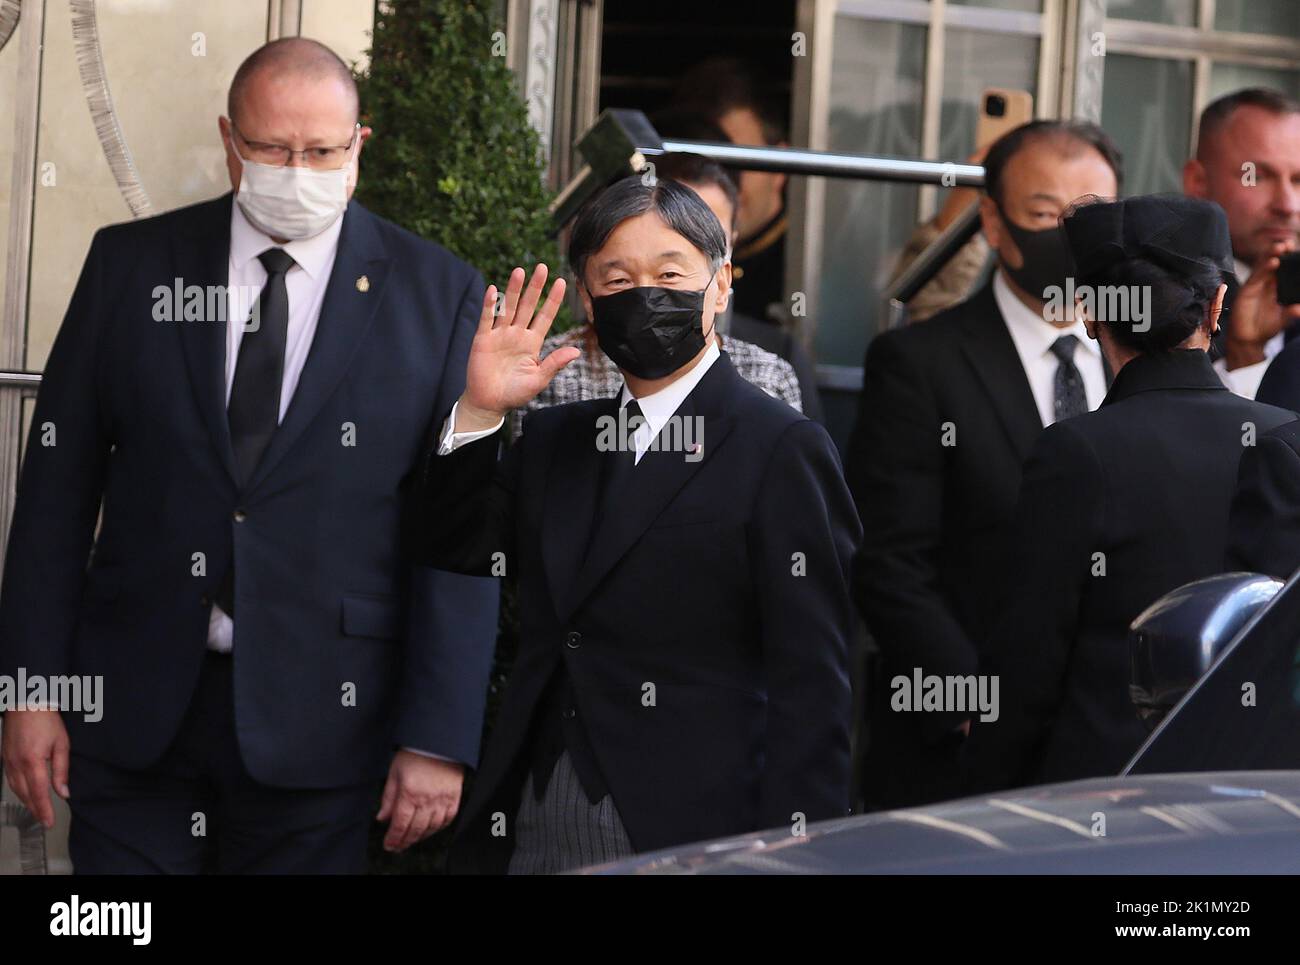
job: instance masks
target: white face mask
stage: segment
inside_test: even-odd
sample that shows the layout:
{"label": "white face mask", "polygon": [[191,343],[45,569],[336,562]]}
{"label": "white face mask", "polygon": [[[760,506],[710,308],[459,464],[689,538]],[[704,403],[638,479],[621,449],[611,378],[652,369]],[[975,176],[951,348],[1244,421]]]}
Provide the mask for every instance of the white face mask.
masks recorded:
{"label": "white face mask", "polygon": [[304,167],[267,165],[245,159],[235,150],[243,168],[237,199],[241,209],[252,225],[274,238],[297,240],[313,237],[328,228],[343,214],[348,202],[349,177],[356,148],[355,143],[347,163],[337,170],[319,171]]}

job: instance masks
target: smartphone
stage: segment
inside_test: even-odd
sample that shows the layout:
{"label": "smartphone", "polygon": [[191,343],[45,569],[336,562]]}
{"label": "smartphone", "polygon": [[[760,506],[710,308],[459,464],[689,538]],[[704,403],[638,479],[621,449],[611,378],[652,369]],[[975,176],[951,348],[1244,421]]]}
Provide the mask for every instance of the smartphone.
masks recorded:
{"label": "smartphone", "polygon": [[1277,272],[1277,300],[1280,305],[1290,305],[1300,303],[1300,251],[1283,253],[1279,258],[1279,266]]}
{"label": "smartphone", "polygon": [[982,93],[976,131],[976,149],[986,147],[1011,130],[1033,120],[1033,96],[1028,91],[999,88],[988,88]]}

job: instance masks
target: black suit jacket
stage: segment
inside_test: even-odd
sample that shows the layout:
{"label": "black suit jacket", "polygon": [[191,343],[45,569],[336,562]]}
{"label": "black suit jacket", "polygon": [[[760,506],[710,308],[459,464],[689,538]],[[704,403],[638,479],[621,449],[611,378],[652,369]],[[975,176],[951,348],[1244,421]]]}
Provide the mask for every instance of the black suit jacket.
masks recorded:
{"label": "black suit jacket", "polygon": [[1295,418],[1293,413],[1238,397],[1224,388],[1203,350],[1178,350],[1136,357],[1121,370],[1099,410],[1058,423],[1043,432],[1026,468],[1016,516],[1016,557],[1008,576],[1008,602],[990,642],[986,671],[1000,678],[1000,719],[980,726],[968,749],[981,788],[1117,774],[1148,733],[1131,704],[1128,627],[1144,608],[1175,587],[1223,571],[1229,512],[1240,459],[1259,435]]}
{"label": "black suit jacket", "polygon": [[1300,412],[1300,339],[1291,338],[1269,364],[1256,393],[1256,400],[1265,403]]}
{"label": "black suit jacket", "polygon": [[897,713],[890,710],[888,680],[921,667],[925,674],[973,675],[980,666],[980,644],[997,609],[995,594],[1010,554],[1010,526],[1023,463],[1042,428],[1032,390],[989,284],[970,299],[927,320],[878,335],[867,350],[859,416],[846,459],[849,480],[863,521],[864,536],[854,573],[854,596],[881,651],[882,669],[870,695],[871,729],[866,788],[868,802],[878,806],[903,806],[952,796],[959,792],[957,742],[951,731],[968,715],[959,713]]}
{"label": "black suit jacket", "polygon": [[446,252],[353,204],[347,209],[313,344],[287,414],[246,486],[237,483],[225,402],[226,322],[214,320],[155,320],[155,306],[174,286],[227,287],[232,200],[230,196],[97,231],[45,371],[23,467],[0,597],[0,672],[103,675],[103,720],[85,723],[81,713],[64,713],[74,751],[131,769],[158,761],[182,724],[205,652],[212,601],[231,561],[235,561],[235,719],[243,761],[254,779],[278,787],[333,787],[381,778],[397,743],[475,763],[496,620],[494,583],[413,568],[402,538],[402,515],[430,426],[459,395],[484,287],[476,271]]}
{"label": "black suit jacket", "polygon": [[[497,466],[493,441],[480,441],[429,461],[430,562],[461,572],[482,572],[501,551],[519,579],[520,647],[482,768],[464,807],[455,852],[457,868],[502,872],[508,863],[530,736],[543,687],[563,660],[592,750],[633,844],[639,851],[770,827],[789,827],[797,811],[810,821],[847,814],[849,803],[848,569],[860,530],[833,445],[823,428],[739,378],[723,353],[685,400],[677,415],[702,419],[703,458],[689,462],[682,452],[649,451],[637,466],[619,510],[593,531],[603,453],[596,451],[598,419],[616,414],[617,398],[567,404],[529,414],[522,437]],[[493,835],[493,814],[505,814],[505,836]]]}
{"label": "black suit jacket", "polygon": [[1289,579],[1300,566],[1300,421],[1291,421],[1261,436],[1256,446],[1246,450],[1241,459],[1237,487],[1231,509],[1226,569],[1263,573],[1284,580]]}

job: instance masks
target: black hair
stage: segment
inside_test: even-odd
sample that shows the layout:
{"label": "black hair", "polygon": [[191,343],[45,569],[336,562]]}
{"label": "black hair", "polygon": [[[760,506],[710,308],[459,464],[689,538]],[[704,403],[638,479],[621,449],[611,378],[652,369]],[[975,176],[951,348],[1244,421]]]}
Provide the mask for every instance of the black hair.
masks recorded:
{"label": "black hair", "polygon": [[712,159],[690,152],[671,152],[651,159],[654,165],[655,177],[671,179],[689,187],[693,185],[711,185],[722,191],[732,209],[732,224],[726,227],[734,229],[738,206],[738,191],[736,183],[722,165]]}
{"label": "black hair", "polygon": [[1204,321],[1218,288],[1223,282],[1223,274],[1218,268],[1208,264],[1173,271],[1151,258],[1140,256],[1117,261],[1086,276],[1079,276],[1078,283],[1100,293],[1109,289],[1131,293],[1141,291],[1149,293],[1148,313],[1140,330],[1134,323],[1133,312],[1124,318],[1098,317],[1098,324],[1103,324],[1120,345],[1143,354],[1174,349],[1190,337]]}
{"label": "black hair", "polygon": [[650,179],[638,174],[620,179],[588,201],[578,214],[569,239],[568,260],[578,279],[585,281],[585,269],[588,258],[602,248],[609,236],[622,222],[651,210],[655,211],[668,227],[680,234],[706,256],[713,272],[726,260],[727,236],[715,215],[693,190],[671,179]]}
{"label": "black hair", "polygon": [[253,76],[263,69],[302,73],[315,79],[332,78],[339,80],[350,93],[355,113],[359,108],[359,98],[355,80],[346,63],[330,48],[315,40],[296,36],[281,38],[264,44],[247,57],[236,71],[228,92],[227,114],[233,121]]}
{"label": "black hair", "polygon": [[760,121],[764,140],[769,146],[785,140],[785,123],[776,92],[763,86],[758,70],[738,57],[712,57],[698,63],[681,76],[672,101],[685,109],[699,111],[715,122],[734,109],[750,109]]}
{"label": "black hair", "polygon": [[1197,158],[1204,160],[1204,147],[1229,120],[1238,109],[1244,107],[1256,107],[1278,116],[1300,114],[1300,103],[1281,92],[1269,88],[1253,87],[1242,89],[1220,97],[1205,107],[1199,119],[1197,143]]}
{"label": "black hair", "polygon": [[718,123],[709,113],[697,108],[684,108],[676,106],[656,112],[650,119],[657,133],[665,139],[696,140],[729,143],[730,139]]}
{"label": "black hair", "polygon": [[1032,121],[1011,130],[995,141],[988,151],[983,163],[985,181],[984,190],[1000,207],[1002,203],[1002,180],[1007,166],[1013,157],[1026,147],[1044,140],[1050,140],[1072,155],[1078,152],[1070,148],[1091,148],[1100,154],[1114,173],[1118,188],[1123,186],[1123,166],[1121,151],[1102,128],[1092,122],[1044,119]]}

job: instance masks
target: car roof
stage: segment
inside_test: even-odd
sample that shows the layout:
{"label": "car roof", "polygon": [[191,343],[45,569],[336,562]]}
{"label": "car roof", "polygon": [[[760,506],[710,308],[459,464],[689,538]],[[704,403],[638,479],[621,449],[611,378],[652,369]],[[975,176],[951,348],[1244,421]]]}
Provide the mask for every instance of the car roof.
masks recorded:
{"label": "car roof", "polygon": [[1049,785],[906,810],[876,813],[816,823],[801,837],[784,828],[652,853],[614,864],[585,869],[589,873],[801,874],[1048,873],[1300,873],[1300,771],[1126,776]]}

